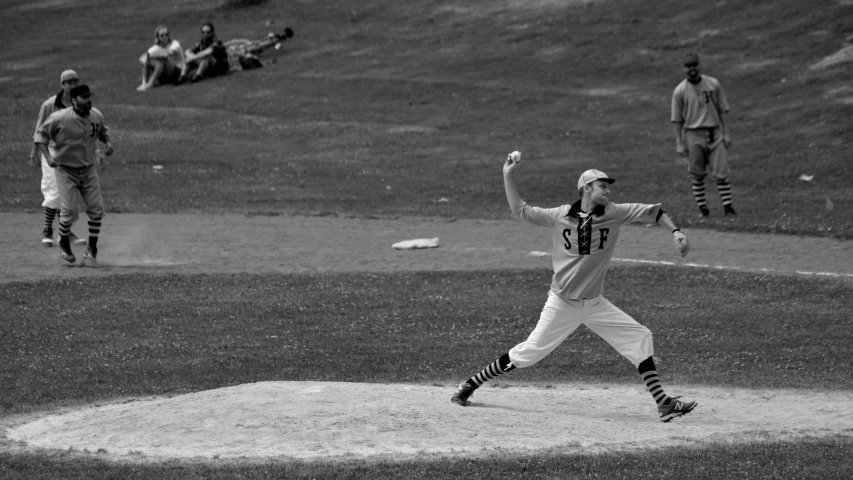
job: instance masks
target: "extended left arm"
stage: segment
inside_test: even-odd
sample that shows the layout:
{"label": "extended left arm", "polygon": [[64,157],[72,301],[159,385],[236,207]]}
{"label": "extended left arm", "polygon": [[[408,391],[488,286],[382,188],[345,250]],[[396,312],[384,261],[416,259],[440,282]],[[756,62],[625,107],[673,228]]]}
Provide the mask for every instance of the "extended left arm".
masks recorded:
{"label": "extended left arm", "polygon": [[674,223],[667,214],[661,211],[661,212],[657,220],[658,223],[670,229],[672,232],[675,247],[679,249],[682,257],[686,256],[690,248],[688,240],[684,234]]}

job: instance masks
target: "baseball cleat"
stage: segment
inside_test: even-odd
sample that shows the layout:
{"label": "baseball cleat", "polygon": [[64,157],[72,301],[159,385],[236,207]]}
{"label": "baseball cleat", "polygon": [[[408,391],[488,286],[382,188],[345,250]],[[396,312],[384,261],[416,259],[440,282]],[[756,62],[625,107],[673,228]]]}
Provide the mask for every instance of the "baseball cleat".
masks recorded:
{"label": "baseball cleat", "polygon": [[87,244],[87,240],[84,238],[80,238],[76,236],[73,232],[69,232],[69,237],[70,241],[72,244],[83,245]]}
{"label": "baseball cleat", "polygon": [[467,381],[460,384],[458,388],[451,398],[451,402],[459,405],[464,406],[468,405],[468,400],[474,392],[474,388]]}
{"label": "baseball cleat", "polygon": [[701,206],[700,208],[699,206],[700,212],[700,218],[705,218],[709,216],[710,214],[709,209],[705,206]]}
{"label": "baseball cleat", "polygon": [[727,216],[731,215],[732,216],[737,216],[737,215],[734,209],[731,205],[728,205],[724,206],[724,214]]}
{"label": "baseball cleat", "polygon": [[53,229],[50,227],[46,227],[43,231],[43,236],[41,242],[43,246],[48,247],[52,247],[56,244],[53,238]]}
{"label": "baseball cleat", "polygon": [[672,397],[667,404],[658,406],[658,410],[660,418],[660,421],[665,423],[669,422],[673,419],[690,413],[698,404],[696,401],[683,401],[677,400],[681,397]]}
{"label": "baseball cleat", "polygon": [[73,265],[76,261],[76,257],[74,256],[70,247],[70,242],[68,236],[60,236],[59,247],[60,255],[62,259],[66,264]]}
{"label": "baseball cleat", "polygon": [[94,247],[88,247],[84,255],[82,262],[83,266],[93,267],[97,267],[98,263],[96,258],[97,254],[97,249]]}

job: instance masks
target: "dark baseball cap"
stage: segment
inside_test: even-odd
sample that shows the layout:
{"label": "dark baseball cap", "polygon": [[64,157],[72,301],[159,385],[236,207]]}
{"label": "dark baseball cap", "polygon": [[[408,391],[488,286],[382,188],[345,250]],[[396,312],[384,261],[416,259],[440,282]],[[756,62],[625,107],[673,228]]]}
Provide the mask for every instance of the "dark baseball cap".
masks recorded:
{"label": "dark baseball cap", "polygon": [[92,94],[88,85],[84,84],[81,84],[76,86],[71,89],[70,94],[71,98],[79,96],[87,96]]}
{"label": "dark baseball cap", "polygon": [[694,66],[699,64],[699,58],[698,54],[694,53],[689,53],[683,56],[683,65],[686,66]]}

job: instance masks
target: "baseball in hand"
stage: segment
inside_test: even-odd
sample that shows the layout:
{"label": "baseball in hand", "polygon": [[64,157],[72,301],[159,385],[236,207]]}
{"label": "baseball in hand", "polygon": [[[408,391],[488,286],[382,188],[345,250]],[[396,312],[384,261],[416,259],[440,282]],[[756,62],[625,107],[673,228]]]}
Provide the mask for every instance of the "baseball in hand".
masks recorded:
{"label": "baseball in hand", "polygon": [[521,152],[519,151],[513,151],[513,152],[509,154],[509,159],[514,163],[519,163],[521,159]]}

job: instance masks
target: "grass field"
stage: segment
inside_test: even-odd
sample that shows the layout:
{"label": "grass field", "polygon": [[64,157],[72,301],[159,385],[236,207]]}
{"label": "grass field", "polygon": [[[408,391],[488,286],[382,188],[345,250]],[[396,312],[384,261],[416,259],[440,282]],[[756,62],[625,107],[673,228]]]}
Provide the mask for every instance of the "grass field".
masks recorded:
{"label": "grass field", "polygon": [[[680,56],[689,49],[701,52],[704,72],[721,80],[732,105],[732,179],[737,220],[724,219],[713,187],[709,187],[712,217],[700,225],[713,229],[853,238],[849,119],[853,110],[849,63],[809,68],[850,43],[853,3],[837,1],[726,2],[609,0],[594,1],[546,0],[241,2],[257,6],[230,8],[208,1],[9,1],[0,14],[0,91],[7,105],[0,123],[0,211],[33,212],[35,237],[40,213],[39,171],[25,164],[39,103],[59,90],[59,72],[73,67],[95,91],[94,103],[104,114],[117,150],[102,180],[107,212],[352,216],[428,216],[495,219],[508,217],[499,167],[509,150],[522,149],[526,158],[517,180],[522,194],[534,204],[554,205],[573,201],[577,175],[592,166],[616,176],[615,201],[661,202],[681,226],[699,225],[684,166],[677,161],[668,117],[670,92],[681,79]],[[541,309],[547,271],[459,272],[426,274],[276,275],[117,276],[113,279],[17,283],[0,286],[0,417],[138,395],[171,395],[261,380],[338,380],[368,382],[455,382],[525,336],[530,326],[521,321]],[[611,270],[607,296],[649,326],[666,356],[668,381],[683,384],[762,388],[851,389],[850,284],[841,282],[747,274],[639,267]],[[491,458],[373,461],[120,464],[77,452],[23,452],[0,438],[0,478],[515,478],[851,478],[853,439],[839,437],[625,454],[563,455],[558,452]],[[138,93],[138,57],[150,44],[154,26],[165,23],[186,48],[196,41],[201,22],[212,20],[221,39],[258,38],[289,25],[297,33],[265,68],[181,87]],[[637,382],[635,371],[588,331],[580,331],[571,341],[576,355],[551,356],[534,369],[516,372],[515,382]],[[340,348],[353,358],[383,358],[370,370],[341,364]],[[272,337],[283,330],[293,333],[294,348],[284,349]],[[415,306],[409,300],[413,289],[424,290]],[[55,292],[56,303],[44,303],[45,292]]]}
{"label": "grass field", "polygon": [[[713,185],[709,187],[713,217],[705,223],[712,228],[851,237],[851,167],[846,160],[853,133],[846,127],[853,105],[848,62],[812,71],[812,66],[846,45],[853,20],[853,4],[833,1],[728,2],[725,6],[705,2],[573,1],[444,1],[270,2],[252,8],[226,9],[201,1],[139,3],[126,0],[110,3],[109,14],[93,0],[81,19],[65,21],[76,9],[71,2],[7,2],[1,36],[6,49],[0,71],[0,88],[10,103],[0,123],[0,154],[4,163],[0,210],[38,210],[37,172],[24,164],[39,103],[58,90],[59,71],[73,67],[96,89],[95,106],[101,108],[114,135],[117,153],[103,186],[109,212],[243,211],[270,214],[417,215],[476,218],[506,218],[499,166],[509,150],[522,149],[528,162],[519,180],[522,194],[543,205],[562,203],[574,197],[571,187],[581,171],[594,165],[620,179],[615,198],[646,202],[661,201],[682,225],[695,222],[696,213],[685,168],[676,159],[669,118],[670,94],[682,77],[679,57],[690,49],[702,53],[704,72],[721,80],[732,104],[732,183],[738,221],[724,221]],[[149,46],[154,25],[166,24],[185,47],[197,41],[199,25],[210,18],[221,38],[257,38],[288,25],[297,31],[272,66],[184,88],[161,88],[140,95],[137,57]],[[33,25],[52,34],[32,36]],[[799,181],[800,174],[815,175],[812,182]]]}

